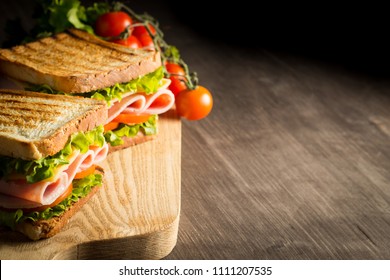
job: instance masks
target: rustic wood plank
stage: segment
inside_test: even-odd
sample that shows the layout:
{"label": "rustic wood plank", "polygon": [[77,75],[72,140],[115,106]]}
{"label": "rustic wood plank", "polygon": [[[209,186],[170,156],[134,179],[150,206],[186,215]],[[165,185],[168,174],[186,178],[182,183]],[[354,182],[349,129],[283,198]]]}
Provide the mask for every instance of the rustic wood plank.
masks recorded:
{"label": "rustic wood plank", "polygon": [[183,33],[176,31],[176,44],[190,65],[201,74],[201,81],[214,92],[215,106],[211,117],[198,123],[183,122],[182,211],[178,245],[168,258],[190,259],[389,259],[390,201],[390,143],[388,134],[390,115],[389,82],[346,70],[336,65],[275,52],[227,46],[223,42],[207,41],[198,34],[183,28]]}

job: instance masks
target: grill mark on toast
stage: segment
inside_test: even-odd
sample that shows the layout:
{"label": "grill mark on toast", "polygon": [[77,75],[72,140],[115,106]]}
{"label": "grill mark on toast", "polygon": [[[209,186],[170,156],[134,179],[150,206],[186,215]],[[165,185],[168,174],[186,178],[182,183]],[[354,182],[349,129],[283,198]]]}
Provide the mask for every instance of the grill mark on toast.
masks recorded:
{"label": "grill mark on toast", "polygon": [[31,129],[37,127],[37,123],[44,121],[45,122],[56,122],[62,115],[63,111],[59,110],[53,110],[53,106],[49,104],[34,104],[23,104],[26,106],[21,106],[22,104],[18,102],[13,102],[9,103],[0,103],[0,107],[1,111],[0,115],[1,125],[22,125],[27,126]]}
{"label": "grill mark on toast", "polygon": [[[6,128],[8,127],[13,128],[11,127],[15,128],[15,125],[20,126],[28,126],[29,129],[33,129],[39,127],[37,121],[39,120],[37,119],[30,119],[18,118],[16,119],[2,120],[2,126],[3,124]],[[2,129],[1,129],[2,131],[4,130]]]}
{"label": "grill mark on toast", "polygon": [[[61,52],[51,49],[47,48],[44,46],[39,50],[37,50],[34,44],[32,48],[28,43],[21,48],[15,49],[17,50],[12,49],[18,56],[18,60],[22,60],[27,65],[33,68],[39,69],[43,72],[45,68],[47,72],[57,73],[60,71],[65,72],[65,76],[69,72],[71,67],[73,71],[79,70],[83,74],[93,74],[97,71],[91,71],[91,67],[79,63],[83,58],[73,60],[74,54],[70,53],[67,60],[72,59],[71,61],[65,61],[62,63],[63,59],[63,55]],[[39,41],[35,42],[45,45]],[[12,52],[11,55],[15,55]]]}
{"label": "grill mark on toast", "polygon": [[53,117],[54,116],[59,116],[63,113],[60,111],[51,111],[50,112],[49,107],[43,108],[45,109],[29,108],[18,107],[12,106],[11,108],[0,105],[0,108],[5,108],[6,111],[2,111],[0,115],[0,117],[4,116],[25,117],[33,118],[34,117],[38,117],[44,120],[51,120],[54,118],[48,118],[49,116]]}
{"label": "grill mark on toast", "polygon": [[[66,72],[71,67],[73,71],[79,71],[85,74],[93,74],[102,70],[109,71],[127,63],[128,59],[126,54],[115,52],[115,50],[95,45],[85,41],[80,44],[81,39],[72,37],[68,35],[67,37],[58,39],[58,36],[54,38],[50,37],[24,45],[12,48],[11,55],[17,54],[23,60],[24,58],[27,65],[35,64],[39,67],[45,68],[49,71],[55,73],[59,70]],[[79,50],[81,46],[87,50],[84,52]]]}
{"label": "grill mark on toast", "polygon": [[[58,73],[58,70],[63,71],[68,71],[71,66],[74,72],[77,68],[73,66],[73,61],[71,62],[67,61],[63,61],[63,59],[60,54],[56,52],[52,49],[50,49],[50,52],[41,52],[37,50],[32,48],[28,45],[25,45],[26,49],[30,50],[23,53],[17,54],[28,58],[29,60],[33,61],[37,64],[41,65],[42,69],[46,68],[50,71],[54,73]],[[89,69],[78,64],[78,70],[80,70],[84,73],[89,73],[88,71]],[[72,65],[68,64],[72,63]],[[39,43],[43,44],[42,42]],[[41,47],[44,48],[46,47]]]}
{"label": "grill mark on toast", "polygon": [[[61,108],[68,107],[72,107],[73,103],[66,102],[70,104],[69,105],[65,104],[58,104],[54,103],[55,101],[60,102],[61,102],[61,100],[43,99],[35,98],[36,101],[33,103],[27,103],[24,101],[20,100],[10,97],[5,96],[1,96],[0,101],[0,106],[7,108],[12,104],[16,107],[21,108],[25,108],[31,105],[34,109],[37,106],[49,106],[48,110],[52,111],[54,106],[55,107]],[[6,103],[6,106],[2,105]],[[75,102],[74,104],[79,104]],[[16,105],[19,104],[20,106]]]}
{"label": "grill mark on toast", "polygon": [[8,127],[1,128],[0,126],[0,132],[11,133],[14,131],[15,130],[13,130]]}
{"label": "grill mark on toast", "polygon": [[96,66],[101,69],[102,65],[107,67],[103,67],[104,70],[109,70],[114,69],[119,66],[127,63],[129,60],[128,54],[120,53],[112,49],[107,48],[103,46],[94,44],[82,39],[68,35],[68,40],[61,42],[66,46],[72,48],[76,48],[81,45],[87,49],[86,52],[90,58],[92,66]]}
{"label": "grill mark on toast", "polygon": [[51,106],[66,107],[73,107],[74,105],[78,105],[82,104],[83,107],[86,108],[86,106],[93,107],[97,105],[101,105],[105,102],[89,98],[85,99],[85,98],[75,96],[71,97],[65,95],[49,94],[30,91],[6,90],[0,89],[0,103],[11,102],[20,102],[25,104],[25,99],[30,99],[30,101],[35,103],[35,104],[39,103],[48,104]]}
{"label": "grill mark on toast", "polygon": [[55,121],[57,119],[54,117],[62,115],[61,114],[61,112],[52,112],[50,113],[46,111],[34,111],[26,109],[20,109],[16,111],[2,112],[0,116],[1,120],[4,116],[5,119],[20,118],[27,118],[31,120],[34,119],[48,121],[53,120],[51,121]]}
{"label": "grill mark on toast", "polygon": [[[13,98],[0,98],[0,111],[1,109],[0,118],[3,124],[15,124],[15,120],[19,123],[29,124],[30,128],[36,121],[56,122],[58,118],[62,115],[64,111],[72,108],[76,104],[54,104],[46,101],[50,101],[51,100],[37,99],[36,98],[36,102],[29,103],[24,101],[12,99]],[[19,122],[22,118],[25,122]]]}
{"label": "grill mark on toast", "polygon": [[[80,46],[75,43],[70,42],[69,40],[62,42],[53,40],[50,44],[50,48],[55,52],[61,54],[66,54],[70,60],[72,64],[72,68],[79,69],[85,69],[84,73],[88,71],[88,72],[95,73],[102,70],[104,71],[108,71],[113,69],[112,62],[108,63],[106,62],[108,58],[107,56],[97,55],[87,55],[82,51],[78,47]],[[93,53],[94,51],[92,46],[87,46],[89,48],[88,52]]]}
{"label": "grill mark on toast", "polygon": [[0,150],[2,155],[28,159],[36,159],[54,154],[63,148],[70,136],[78,131],[87,131],[99,125],[103,125],[107,116],[107,107],[104,101],[74,97],[52,95],[35,92],[4,89],[0,89]]}
{"label": "grill mark on toast", "polygon": [[58,59],[56,60],[61,60],[65,55],[67,56],[66,60],[66,64],[63,70],[69,70],[70,64],[71,62],[73,71],[81,70],[84,73],[90,73],[91,67],[87,66],[96,62],[91,61],[89,56],[85,56],[85,54],[75,47],[69,47],[65,41],[61,42],[50,37],[51,41],[43,41],[39,42],[44,46],[41,48],[50,48],[51,54],[52,52],[52,57]]}
{"label": "grill mark on toast", "polygon": [[51,37],[40,39],[22,46],[0,51],[0,65],[4,66],[4,72],[13,78],[31,83],[47,84],[56,89],[64,92],[75,93],[87,92],[99,88],[110,86],[118,82],[125,82],[151,72],[161,65],[159,52],[148,50],[137,50],[114,44],[100,39],[83,31],[70,29],[66,32],[61,33]]}
{"label": "grill mark on toast", "polygon": [[[98,41],[91,42],[85,38],[81,38],[71,33],[66,33],[71,42],[78,42],[82,41],[81,45],[82,44],[86,44],[93,48],[102,52],[104,52],[103,56],[98,56],[100,57],[104,57],[104,61],[108,58],[119,61],[120,62],[127,63],[127,62],[132,60],[134,58],[132,58],[135,54],[133,53],[125,52],[120,49],[118,49],[116,45],[112,45],[111,43],[106,42],[104,42],[108,44],[102,44],[102,42]],[[121,48],[123,46],[117,45]],[[131,51],[130,47],[128,50]]]}
{"label": "grill mark on toast", "polygon": [[[85,41],[95,45],[98,45],[105,48],[115,52],[122,53],[126,55],[126,57],[139,56],[141,55],[136,53],[135,49],[130,48],[117,44],[113,44],[103,40],[98,39],[98,38],[93,35],[86,33],[86,32],[75,29],[69,29],[66,34],[77,39]],[[147,56],[145,53],[140,56]]]}
{"label": "grill mark on toast", "polygon": [[[11,49],[17,54],[17,58],[11,58],[12,60],[21,62],[25,64],[29,67],[36,69],[38,69],[43,72],[54,73],[58,73],[58,70],[69,70],[57,61],[50,59],[51,55],[53,59],[54,58],[52,54],[45,55],[41,54],[37,55],[35,50],[31,52],[26,51],[26,49],[30,49],[25,45],[23,50],[19,48],[18,50]],[[11,55],[15,55],[12,52]]]}
{"label": "grill mark on toast", "polygon": [[[114,60],[116,60],[122,62],[126,62],[130,59],[128,59],[128,54],[118,52],[114,50],[100,45],[94,44],[92,43],[77,37],[71,36],[70,34],[66,34],[66,36],[67,40],[59,41],[56,42],[61,43],[71,48],[78,48],[82,45],[86,51],[86,53],[90,55],[89,57],[91,58],[91,62],[96,61],[94,57],[93,56],[95,55],[105,61],[108,57]],[[99,55],[94,54],[91,50],[101,52],[103,52],[103,54],[97,54]],[[116,55],[112,55],[114,52]]]}

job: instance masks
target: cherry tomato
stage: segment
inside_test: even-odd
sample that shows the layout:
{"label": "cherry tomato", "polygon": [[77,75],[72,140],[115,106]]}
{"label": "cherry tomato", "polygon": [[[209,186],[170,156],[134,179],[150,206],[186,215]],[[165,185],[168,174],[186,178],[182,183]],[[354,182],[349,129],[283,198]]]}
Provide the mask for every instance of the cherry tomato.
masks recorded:
{"label": "cherry tomato", "polygon": [[187,89],[187,85],[186,84],[182,79],[186,79],[181,77],[176,76],[172,76],[170,77],[171,83],[168,88],[170,89],[175,96],[176,97],[180,92],[185,90]]}
{"label": "cherry tomato", "polygon": [[170,74],[185,75],[185,71],[183,67],[176,63],[168,62],[165,65],[167,72],[171,73]]}
{"label": "cherry tomato", "polygon": [[143,33],[139,36],[137,36],[138,40],[140,41],[143,47],[155,48],[154,47],[154,43],[152,37],[147,33]]}
{"label": "cherry tomato", "polygon": [[123,114],[119,114],[116,118],[114,118],[113,122],[123,123],[128,124],[133,124],[146,122],[149,119],[150,115],[148,114],[142,114],[138,115],[122,113]]}
{"label": "cherry tomato", "polygon": [[97,18],[95,25],[95,31],[97,35],[104,37],[111,37],[118,36],[133,22],[131,18],[127,13],[120,11],[112,11],[114,12],[109,12],[102,15]]}
{"label": "cherry tomato", "polygon": [[50,207],[54,207],[55,206],[61,202],[70,195],[71,195],[73,189],[73,185],[71,184],[70,184],[63,194],[58,197],[54,202],[49,205],[45,205],[38,207],[34,208],[22,209],[26,213],[38,211],[39,212],[43,211]]}
{"label": "cherry tomato", "polygon": [[80,179],[85,177],[89,175],[94,173],[95,171],[96,166],[94,165],[93,165],[88,168],[80,172],[75,175],[74,179]]}
{"label": "cherry tomato", "polygon": [[170,76],[171,83],[168,88],[172,91],[175,96],[176,97],[178,93],[182,91],[187,89],[187,86],[185,82],[186,81],[184,68],[178,64],[174,63],[168,62],[165,66],[168,73],[173,74],[175,75]]}
{"label": "cherry tomato", "polygon": [[142,46],[141,42],[134,36],[132,35],[125,39],[122,39],[110,40],[111,42],[119,44],[132,48],[141,48]]}
{"label": "cherry tomato", "polygon": [[[143,33],[149,34],[149,33],[145,26],[138,26],[134,27],[134,28],[132,32],[132,35],[134,35],[138,37],[142,35],[140,34],[145,34]],[[148,26],[153,36],[154,35],[156,34],[156,31],[152,24],[149,24]]]}
{"label": "cherry tomato", "polygon": [[188,89],[181,92],[177,95],[176,100],[176,106],[177,112],[180,116],[185,118],[189,120],[199,120],[207,116],[211,112],[213,104],[213,99],[211,93],[205,88],[201,86],[197,86],[196,88],[192,90]]}
{"label": "cherry tomato", "polygon": [[105,125],[104,126],[104,130],[105,132],[114,130],[115,129],[119,126],[119,123],[117,122],[110,122]]}
{"label": "cherry tomato", "polygon": [[154,101],[149,108],[159,108],[167,106],[171,101],[171,99],[168,95],[162,94],[164,95],[161,95],[157,98]]}

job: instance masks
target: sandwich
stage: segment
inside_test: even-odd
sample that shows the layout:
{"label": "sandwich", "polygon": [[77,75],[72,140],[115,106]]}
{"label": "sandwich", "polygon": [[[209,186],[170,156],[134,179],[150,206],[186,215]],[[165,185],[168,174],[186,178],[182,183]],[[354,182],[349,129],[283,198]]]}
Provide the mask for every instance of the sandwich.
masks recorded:
{"label": "sandwich", "polygon": [[35,240],[51,237],[58,233],[79,210],[98,190],[103,183],[103,170],[97,165],[105,159],[109,149],[104,137],[104,130],[103,126],[107,117],[107,107],[105,102],[99,100],[59,95],[52,95],[28,91],[1,89],[0,94],[0,225],[22,233],[30,239]]}
{"label": "sandwich", "polygon": [[159,51],[148,49],[134,49],[103,40],[94,35],[78,29],[70,29],[65,32],[59,33],[51,37],[44,38],[22,45],[0,50],[0,72],[21,84],[25,89],[53,94],[75,95],[93,99],[104,100],[108,106],[108,117],[105,124],[105,137],[110,146],[110,151],[118,150],[153,139],[157,134],[158,116],[172,108],[175,102],[174,95],[168,88],[171,80],[165,79]]}

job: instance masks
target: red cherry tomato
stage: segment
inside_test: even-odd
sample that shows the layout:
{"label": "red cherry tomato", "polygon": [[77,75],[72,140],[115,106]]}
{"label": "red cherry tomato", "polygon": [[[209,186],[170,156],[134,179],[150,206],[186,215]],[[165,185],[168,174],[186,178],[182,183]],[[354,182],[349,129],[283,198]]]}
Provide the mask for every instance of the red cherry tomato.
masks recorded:
{"label": "red cherry tomato", "polygon": [[123,114],[120,114],[112,121],[115,122],[129,124],[134,124],[147,122],[151,115],[149,114],[144,114],[138,115],[122,113]]}
{"label": "red cherry tomato", "polygon": [[90,167],[80,172],[75,175],[74,179],[81,179],[91,174],[95,173],[96,165],[91,165]]}
{"label": "red cherry tomato", "polygon": [[[137,26],[133,28],[132,35],[139,37],[143,34],[149,34],[149,33],[145,26]],[[149,24],[148,26],[153,36],[154,35],[156,34],[156,31],[153,25]]]}
{"label": "red cherry tomato", "polygon": [[95,24],[95,33],[100,36],[105,37],[110,37],[119,36],[128,26],[132,24],[132,20],[130,16],[126,13],[121,11],[116,11],[112,12],[108,12],[98,17]]}
{"label": "red cherry tomato", "polygon": [[139,36],[137,36],[137,37],[141,43],[143,47],[155,48],[154,47],[154,43],[152,38],[148,33],[144,33]]}
{"label": "red cherry tomato", "polygon": [[159,108],[164,107],[169,105],[171,101],[171,98],[169,96],[165,95],[160,95],[159,97],[155,99],[153,103],[151,104],[149,108],[153,109],[154,108]]}
{"label": "red cherry tomato", "polygon": [[110,131],[115,129],[119,126],[119,122],[114,122],[112,121],[110,122],[105,125],[104,126],[104,132]]}
{"label": "red cherry tomato", "polygon": [[187,85],[186,84],[182,79],[184,79],[185,78],[174,77],[176,76],[172,76],[170,77],[171,83],[169,86],[169,88],[175,96],[175,97],[181,92],[187,89]]}
{"label": "red cherry tomato", "polygon": [[130,47],[131,48],[141,48],[142,46],[141,42],[134,36],[132,35],[125,39],[121,39],[111,40],[111,42],[119,44]]}
{"label": "red cherry tomato", "polygon": [[183,76],[185,75],[185,71],[183,67],[176,63],[168,62],[165,65],[167,72],[171,74],[183,75]]}
{"label": "red cherry tomato", "polygon": [[188,89],[181,92],[177,95],[175,103],[176,103],[176,108],[178,115],[185,118],[189,120],[199,120],[206,117],[211,111],[213,106],[213,99],[211,93],[205,88],[201,86],[197,86],[196,88],[192,90]]}
{"label": "red cherry tomato", "polygon": [[169,85],[169,89],[172,91],[175,96],[176,97],[178,93],[182,91],[187,89],[187,86],[185,82],[186,81],[184,68],[178,64],[174,63],[168,62],[165,66],[168,73],[172,74],[169,79],[171,80],[171,84]]}

